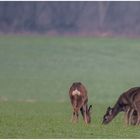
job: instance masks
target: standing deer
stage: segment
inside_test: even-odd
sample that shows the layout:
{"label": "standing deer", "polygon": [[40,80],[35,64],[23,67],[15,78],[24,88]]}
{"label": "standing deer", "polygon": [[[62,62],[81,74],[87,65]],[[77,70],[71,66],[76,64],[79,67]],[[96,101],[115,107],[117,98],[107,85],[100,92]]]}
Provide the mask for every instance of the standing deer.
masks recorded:
{"label": "standing deer", "polygon": [[89,106],[89,108],[87,103],[88,101],[87,91],[85,87],[82,83],[78,82],[74,82],[76,83],[73,83],[69,90],[69,95],[73,109],[72,120],[72,122],[77,122],[79,117],[79,111],[81,112],[83,119],[85,122],[87,124],[91,122],[91,117],[90,113],[91,115],[90,111],[92,107],[92,105]]}
{"label": "standing deer", "polygon": [[114,119],[115,117],[118,113],[122,111],[125,112],[125,120],[127,124],[139,125],[138,124],[140,123],[140,87],[136,87],[132,88],[122,94],[117,101],[113,108],[109,107],[108,108],[105,115],[104,114],[103,120],[103,124],[107,124],[111,121],[112,121],[113,117]]}

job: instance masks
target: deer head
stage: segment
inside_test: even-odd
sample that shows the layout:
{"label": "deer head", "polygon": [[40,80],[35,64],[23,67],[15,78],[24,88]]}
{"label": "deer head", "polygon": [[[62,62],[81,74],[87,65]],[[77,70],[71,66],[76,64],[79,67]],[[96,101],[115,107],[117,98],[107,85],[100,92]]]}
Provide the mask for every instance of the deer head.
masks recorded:
{"label": "deer head", "polygon": [[108,124],[114,117],[113,112],[113,108],[109,107],[108,107],[105,115],[104,115],[102,124]]}

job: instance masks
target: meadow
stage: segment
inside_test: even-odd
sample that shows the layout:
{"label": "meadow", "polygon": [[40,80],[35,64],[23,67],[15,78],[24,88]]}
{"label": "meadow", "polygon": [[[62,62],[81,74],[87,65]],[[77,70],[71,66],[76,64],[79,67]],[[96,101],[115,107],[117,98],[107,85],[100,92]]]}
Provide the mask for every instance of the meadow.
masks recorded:
{"label": "meadow", "polygon": [[[102,119],[108,106],[113,106],[120,94],[132,87],[140,86],[140,40],[132,38],[106,37],[98,38],[100,37],[51,37],[36,35],[29,36],[23,35],[18,36],[14,35],[1,35],[0,38],[0,138],[78,138],[140,138],[140,126],[125,126],[123,119],[123,113],[121,113],[108,125],[102,125]],[[69,88],[74,81],[80,81],[88,88],[89,104],[93,104],[92,115],[92,121],[90,125],[85,125],[80,117],[79,123],[73,125],[70,121],[72,113],[72,109],[69,98],[68,93]]]}

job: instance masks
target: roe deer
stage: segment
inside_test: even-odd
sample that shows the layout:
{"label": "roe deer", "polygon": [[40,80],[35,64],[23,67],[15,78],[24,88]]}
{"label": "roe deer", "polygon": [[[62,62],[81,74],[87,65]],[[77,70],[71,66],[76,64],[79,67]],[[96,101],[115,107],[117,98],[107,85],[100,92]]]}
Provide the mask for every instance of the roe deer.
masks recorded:
{"label": "roe deer", "polygon": [[125,92],[121,95],[120,96],[113,108],[109,107],[108,108],[106,112],[106,113],[103,118],[103,122],[101,123],[105,124],[108,124],[118,113],[122,111],[125,112],[125,119],[127,124],[134,124],[132,125],[139,124],[140,122],[140,87],[135,87],[133,88],[132,88]]}
{"label": "roe deer", "polygon": [[88,103],[87,105],[88,100],[87,91],[85,87],[82,83],[78,82],[74,82],[76,83],[73,83],[69,90],[69,94],[71,102],[73,109],[72,122],[77,122],[78,120],[79,115],[79,111],[80,111],[85,122],[87,124],[91,122],[90,110],[92,106],[91,104],[88,108]]}

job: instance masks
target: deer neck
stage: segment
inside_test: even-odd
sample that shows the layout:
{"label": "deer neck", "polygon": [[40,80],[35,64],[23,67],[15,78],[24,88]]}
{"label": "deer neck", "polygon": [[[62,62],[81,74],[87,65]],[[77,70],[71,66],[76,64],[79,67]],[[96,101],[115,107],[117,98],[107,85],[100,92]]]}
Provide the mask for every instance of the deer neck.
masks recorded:
{"label": "deer neck", "polygon": [[117,102],[113,108],[113,117],[115,117],[121,110],[121,109],[118,103]]}

